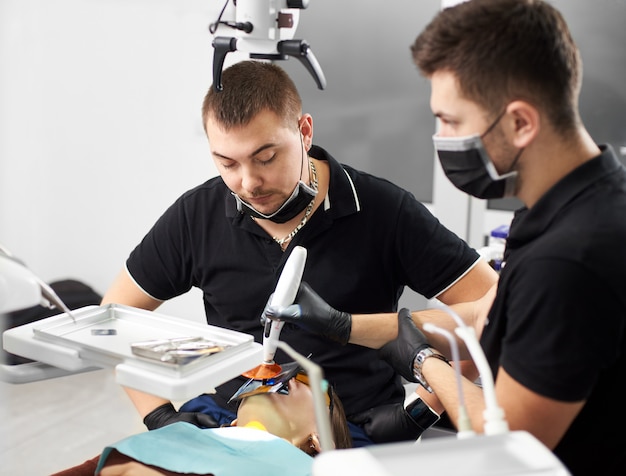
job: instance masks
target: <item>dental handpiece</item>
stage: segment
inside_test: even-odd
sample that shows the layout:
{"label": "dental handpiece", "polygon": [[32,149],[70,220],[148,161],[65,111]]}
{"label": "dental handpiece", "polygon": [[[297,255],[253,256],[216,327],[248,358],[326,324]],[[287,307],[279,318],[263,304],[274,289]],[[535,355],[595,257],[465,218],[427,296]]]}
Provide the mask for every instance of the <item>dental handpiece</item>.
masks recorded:
{"label": "dental handpiece", "polygon": [[36,277],[38,283],[41,289],[42,296],[48,300],[53,306],[69,315],[74,323],[77,323],[74,315],[72,312],[57,294],[52,287],[40,279],[41,278]]}
{"label": "dental handpiece", "polygon": [[[288,306],[292,304],[296,297],[302,277],[307,255],[307,251],[304,247],[296,246],[292,251],[283,268],[270,303],[271,306],[280,309]],[[265,326],[263,340],[263,356],[265,364],[272,364],[277,349],[280,333],[285,321],[267,319]]]}

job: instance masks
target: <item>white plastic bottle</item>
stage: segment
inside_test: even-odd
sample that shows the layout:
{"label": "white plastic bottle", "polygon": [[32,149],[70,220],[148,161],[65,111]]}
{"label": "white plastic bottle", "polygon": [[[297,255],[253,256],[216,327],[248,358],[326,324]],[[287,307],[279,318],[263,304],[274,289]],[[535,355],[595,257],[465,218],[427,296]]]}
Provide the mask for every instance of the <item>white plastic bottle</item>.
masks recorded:
{"label": "white plastic bottle", "polygon": [[504,265],[504,252],[509,230],[509,225],[502,225],[490,231],[487,246],[486,246],[477,251],[498,273]]}

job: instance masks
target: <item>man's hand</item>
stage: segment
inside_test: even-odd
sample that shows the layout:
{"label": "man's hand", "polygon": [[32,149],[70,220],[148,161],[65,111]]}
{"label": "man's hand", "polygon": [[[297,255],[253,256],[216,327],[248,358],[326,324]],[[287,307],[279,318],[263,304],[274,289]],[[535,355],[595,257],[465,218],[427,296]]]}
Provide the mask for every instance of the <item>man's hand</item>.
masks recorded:
{"label": "man's hand", "polygon": [[352,422],[361,425],[373,442],[378,444],[392,442],[412,440],[416,440],[422,433],[439,419],[439,416],[427,407],[423,402],[418,402],[426,409],[419,412],[418,420],[416,421],[404,407],[402,402],[398,403],[384,405],[370,409],[357,415],[351,419]]}
{"label": "man's hand", "polygon": [[352,315],[348,313],[339,311],[329,305],[305,282],[301,282],[296,298],[293,304],[282,309],[278,309],[269,305],[269,301],[261,316],[262,324],[267,319],[278,320],[293,324],[309,332],[320,335],[344,345],[349,341],[352,324]]}
{"label": "man's hand", "polygon": [[379,349],[379,357],[388,363],[403,377],[407,380],[413,382],[418,382],[413,372],[413,363],[418,352],[423,349],[429,347],[428,341],[425,335],[417,328],[412,319],[411,313],[408,309],[404,308],[398,312],[398,334],[397,338],[389,342]]}
{"label": "man's hand", "polygon": [[210,416],[206,414],[198,412],[177,412],[171,402],[167,402],[153,410],[145,416],[143,422],[150,431],[180,421],[191,423],[200,428],[215,428],[219,426],[215,420]]}

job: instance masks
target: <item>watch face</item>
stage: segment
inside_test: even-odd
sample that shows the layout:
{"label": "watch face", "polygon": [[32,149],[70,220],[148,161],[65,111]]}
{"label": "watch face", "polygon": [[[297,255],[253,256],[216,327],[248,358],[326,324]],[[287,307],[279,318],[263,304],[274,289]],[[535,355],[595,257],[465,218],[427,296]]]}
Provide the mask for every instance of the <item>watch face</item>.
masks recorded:
{"label": "watch face", "polygon": [[405,410],[417,425],[425,430],[431,426],[439,420],[440,416],[429,407],[419,396],[418,398],[406,406]]}

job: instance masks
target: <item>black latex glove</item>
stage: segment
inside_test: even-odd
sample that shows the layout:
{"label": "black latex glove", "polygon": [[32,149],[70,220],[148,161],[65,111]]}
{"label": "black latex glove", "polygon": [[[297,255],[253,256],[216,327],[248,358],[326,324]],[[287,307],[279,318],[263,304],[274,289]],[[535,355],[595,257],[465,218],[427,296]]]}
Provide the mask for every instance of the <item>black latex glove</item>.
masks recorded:
{"label": "black latex glove", "polygon": [[320,335],[344,345],[349,341],[352,322],[352,315],[335,309],[329,305],[305,282],[301,282],[296,298],[293,304],[282,309],[273,308],[268,304],[263,312],[261,319],[262,323],[267,318],[274,320],[280,320],[297,326],[309,332]]}
{"label": "black latex glove", "polygon": [[398,334],[397,338],[389,342],[379,349],[379,357],[384,360],[392,366],[394,370],[407,380],[413,382],[418,382],[413,373],[413,362],[418,352],[430,346],[426,337],[415,325],[408,309],[404,308],[398,312]]}
{"label": "black latex glove", "polygon": [[198,412],[177,412],[171,402],[169,402],[158,407],[149,413],[144,417],[143,422],[149,430],[152,430],[166,426],[173,423],[181,421],[191,423],[201,428],[215,428],[219,426],[217,422],[210,416],[206,414]]}
{"label": "black latex glove", "polygon": [[439,418],[433,416],[433,418],[425,428],[416,423],[404,408],[402,403],[396,403],[379,406],[358,414],[350,419],[352,422],[362,426],[365,431],[375,444],[411,440],[416,440],[422,433]]}

